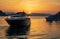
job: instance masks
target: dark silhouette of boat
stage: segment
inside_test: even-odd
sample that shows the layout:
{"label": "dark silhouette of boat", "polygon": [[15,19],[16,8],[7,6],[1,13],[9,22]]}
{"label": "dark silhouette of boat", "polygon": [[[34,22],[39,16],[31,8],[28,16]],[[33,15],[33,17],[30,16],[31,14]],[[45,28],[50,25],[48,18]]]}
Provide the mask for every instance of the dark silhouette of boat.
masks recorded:
{"label": "dark silhouette of boat", "polygon": [[23,12],[18,12],[20,13],[16,13],[18,14],[10,17],[12,18],[7,18],[6,20],[9,25],[10,25],[7,31],[7,36],[12,36],[17,35],[15,36],[20,35],[24,35],[28,34],[28,33],[30,29],[30,23],[31,25],[30,20],[30,18],[25,16],[28,16]]}
{"label": "dark silhouette of boat", "polygon": [[46,18],[46,20],[51,22],[54,21],[60,21],[60,12],[56,13],[58,14],[52,15]]}

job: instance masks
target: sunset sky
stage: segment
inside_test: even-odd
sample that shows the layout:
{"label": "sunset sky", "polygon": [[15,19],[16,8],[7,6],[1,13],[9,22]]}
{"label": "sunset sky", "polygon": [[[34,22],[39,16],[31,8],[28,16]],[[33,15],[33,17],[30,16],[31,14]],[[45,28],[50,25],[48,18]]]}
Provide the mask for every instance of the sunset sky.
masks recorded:
{"label": "sunset sky", "polygon": [[25,11],[27,13],[49,13],[53,14],[59,11],[60,11],[60,0],[0,0],[0,10],[2,10],[6,12],[14,12]]}

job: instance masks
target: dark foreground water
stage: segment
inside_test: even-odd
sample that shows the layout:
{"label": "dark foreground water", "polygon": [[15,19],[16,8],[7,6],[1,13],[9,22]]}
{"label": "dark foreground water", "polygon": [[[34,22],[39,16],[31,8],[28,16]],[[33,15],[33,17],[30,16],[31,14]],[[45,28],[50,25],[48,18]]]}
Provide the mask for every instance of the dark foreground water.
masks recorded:
{"label": "dark foreground water", "polygon": [[[31,16],[30,18],[31,18],[31,26],[30,26],[30,33],[28,35],[24,35],[24,36],[13,36],[13,37],[9,37],[11,39],[14,37],[14,39],[16,39],[19,38],[22,39],[23,37],[24,39],[60,39],[60,22],[58,21],[57,22],[54,21],[54,22],[51,23],[46,21],[45,17],[41,17],[41,16]],[[8,39],[8,37],[4,35],[6,35],[6,31],[8,29],[9,26],[6,26],[6,25],[8,25],[7,23],[4,23],[5,22],[0,19],[0,39]],[[5,26],[4,26],[5,25]]]}

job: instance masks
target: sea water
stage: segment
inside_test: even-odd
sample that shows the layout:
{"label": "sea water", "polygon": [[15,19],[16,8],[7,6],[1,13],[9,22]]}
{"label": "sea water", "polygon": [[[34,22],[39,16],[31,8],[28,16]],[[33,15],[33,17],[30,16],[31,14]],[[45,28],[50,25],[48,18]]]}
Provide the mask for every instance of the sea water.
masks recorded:
{"label": "sea water", "polygon": [[[43,16],[30,16],[31,22],[30,30],[28,35],[18,36],[14,36],[10,37],[11,38],[10,39],[14,38],[15,39],[20,39],[18,38],[23,39],[21,38],[26,39],[60,39],[60,21],[47,22],[45,18],[47,17]],[[0,19],[0,39],[6,39],[10,38],[4,35],[6,35],[6,30],[8,29],[9,25],[4,19]]]}

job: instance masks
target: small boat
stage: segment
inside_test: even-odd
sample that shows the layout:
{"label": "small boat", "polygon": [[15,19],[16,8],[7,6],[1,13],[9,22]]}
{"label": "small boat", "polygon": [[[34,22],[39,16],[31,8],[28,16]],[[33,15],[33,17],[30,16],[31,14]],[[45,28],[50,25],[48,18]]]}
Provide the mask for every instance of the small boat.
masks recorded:
{"label": "small boat", "polygon": [[16,16],[11,16],[11,18],[7,18],[6,20],[9,25],[10,25],[7,31],[7,36],[14,36],[17,35],[15,36],[20,35],[24,35],[28,34],[28,31],[29,33],[31,23],[30,22],[30,18],[25,16],[20,16],[16,15],[18,16],[14,15]]}
{"label": "small boat", "polygon": [[52,22],[54,20],[54,16],[52,15],[48,17],[46,17],[46,21]]}
{"label": "small boat", "polygon": [[60,21],[60,12],[57,13],[57,14],[46,17],[46,21],[51,22],[56,21]]}

